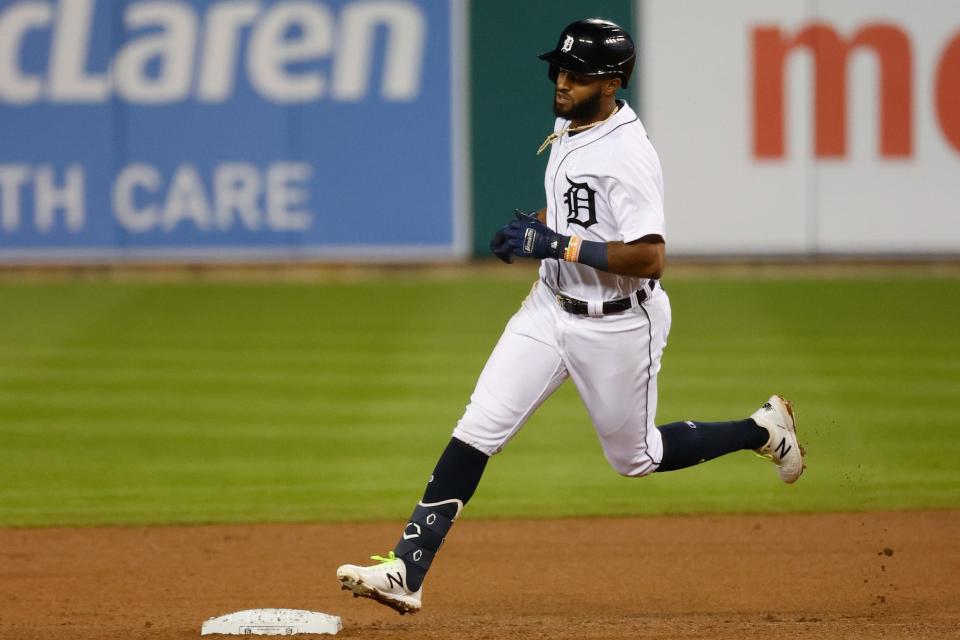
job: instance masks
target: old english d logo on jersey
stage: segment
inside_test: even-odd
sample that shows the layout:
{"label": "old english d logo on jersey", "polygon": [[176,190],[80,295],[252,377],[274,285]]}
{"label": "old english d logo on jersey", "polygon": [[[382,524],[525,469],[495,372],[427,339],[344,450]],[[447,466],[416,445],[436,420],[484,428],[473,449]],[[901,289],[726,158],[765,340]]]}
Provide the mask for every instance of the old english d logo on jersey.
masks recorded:
{"label": "old english d logo on jersey", "polygon": [[597,223],[595,197],[597,192],[586,183],[578,183],[565,176],[571,187],[564,193],[564,201],[568,208],[567,224],[577,224],[585,228]]}

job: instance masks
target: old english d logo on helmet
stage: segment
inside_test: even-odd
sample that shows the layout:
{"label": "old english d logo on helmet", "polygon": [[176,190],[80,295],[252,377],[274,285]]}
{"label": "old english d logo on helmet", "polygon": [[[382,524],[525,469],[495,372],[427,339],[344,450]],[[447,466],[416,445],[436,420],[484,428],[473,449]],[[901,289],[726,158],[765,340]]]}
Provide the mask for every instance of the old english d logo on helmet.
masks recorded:
{"label": "old english d logo on helmet", "polygon": [[539,58],[549,63],[548,76],[555,83],[560,69],[584,75],[615,75],[621,78],[623,87],[627,88],[635,63],[635,46],[629,34],[615,23],[597,18],[592,18],[574,22],[567,26],[561,34],[555,49],[541,54]]}

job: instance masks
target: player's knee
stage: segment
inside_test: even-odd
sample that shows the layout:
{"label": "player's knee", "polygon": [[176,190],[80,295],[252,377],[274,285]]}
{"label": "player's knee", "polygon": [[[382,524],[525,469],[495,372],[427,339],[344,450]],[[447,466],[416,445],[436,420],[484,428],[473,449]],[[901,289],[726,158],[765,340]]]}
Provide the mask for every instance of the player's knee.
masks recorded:
{"label": "player's knee", "polygon": [[475,394],[452,433],[454,437],[466,443],[489,456],[499,453],[519,430],[523,423],[522,417],[507,407],[488,401],[478,401]]}
{"label": "player's knee", "polygon": [[644,477],[652,473],[656,470],[656,465],[648,458],[638,460],[636,459],[614,460],[609,460],[610,464],[621,476],[635,478]]}
{"label": "player's knee", "polygon": [[490,437],[489,432],[485,432],[481,430],[472,428],[470,424],[466,424],[461,420],[453,430],[452,437],[457,439],[482,452],[489,456],[496,454],[502,448],[497,441]]}
{"label": "player's knee", "polygon": [[510,431],[509,429],[479,412],[469,409],[459,421],[453,431],[452,436],[489,456],[493,456],[501,451],[509,439]]}
{"label": "player's knee", "polygon": [[621,475],[627,477],[643,477],[655,472],[662,457],[662,441],[655,438],[649,438],[650,442],[645,440],[641,443],[633,443],[623,446],[619,446],[615,443],[605,443],[604,453],[610,465]]}

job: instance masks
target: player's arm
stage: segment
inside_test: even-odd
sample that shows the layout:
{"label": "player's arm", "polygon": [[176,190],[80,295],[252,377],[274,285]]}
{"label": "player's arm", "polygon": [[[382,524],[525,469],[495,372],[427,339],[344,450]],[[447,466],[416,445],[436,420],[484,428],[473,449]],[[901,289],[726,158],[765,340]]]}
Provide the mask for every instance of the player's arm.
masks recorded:
{"label": "player's arm", "polygon": [[501,250],[517,256],[542,259],[549,258],[584,264],[603,271],[621,275],[648,278],[660,278],[664,267],[665,255],[663,238],[658,235],[648,235],[630,243],[589,241],[573,236],[558,234],[540,221],[537,215],[517,212],[517,219],[502,229]]}
{"label": "player's arm", "polygon": [[[648,235],[629,243],[617,242],[606,242],[607,271],[614,274],[645,278],[659,279],[662,275],[665,264],[665,244],[663,238],[658,235]],[[581,257],[584,252],[581,248]]]}
{"label": "player's arm", "polygon": [[636,277],[658,279],[662,276],[665,263],[665,244],[662,236],[654,234],[626,243],[620,241],[604,242],[583,240],[579,237],[558,235],[558,244],[562,249],[554,256],[550,255],[546,256],[587,265],[600,270],[615,274]]}

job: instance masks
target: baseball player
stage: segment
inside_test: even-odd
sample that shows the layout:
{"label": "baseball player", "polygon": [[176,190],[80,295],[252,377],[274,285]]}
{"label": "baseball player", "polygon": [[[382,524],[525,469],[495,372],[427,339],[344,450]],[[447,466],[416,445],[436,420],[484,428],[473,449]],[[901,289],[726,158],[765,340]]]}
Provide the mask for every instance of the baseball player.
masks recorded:
{"label": "baseball player", "polygon": [[802,449],[797,440],[792,404],[776,394],[748,418],[726,422],[683,421],[656,427],[657,377],[671,322],[670,298],[658,282],[664,270],[665,230],[661,165],[640,119],[616,91],[628,86],[636,58],[633,39],[616,24],[596,18],[571,23],[561,34],[555,49],[540,55],[554,84],[555,129],[540,149],[551,149],[544,180],[546,207],[533,214],[520,213],[495,234],[490,250],[508,264],[516,258],[541,260],[538,281],[506,327],[483,370],[468,405],[393,551],[372,566],[342,565],[336,574],[343,588],[408,614],[421,608],[422,583],[443,540],[476,489],[489,457],[501,451],[542,403],[568,378],[572,379],[588,411],[607,460],[621,475],[634,477],[686,468],[737,450],[753,450],[774,462],[783,481],[793,484],[804,470]]}

